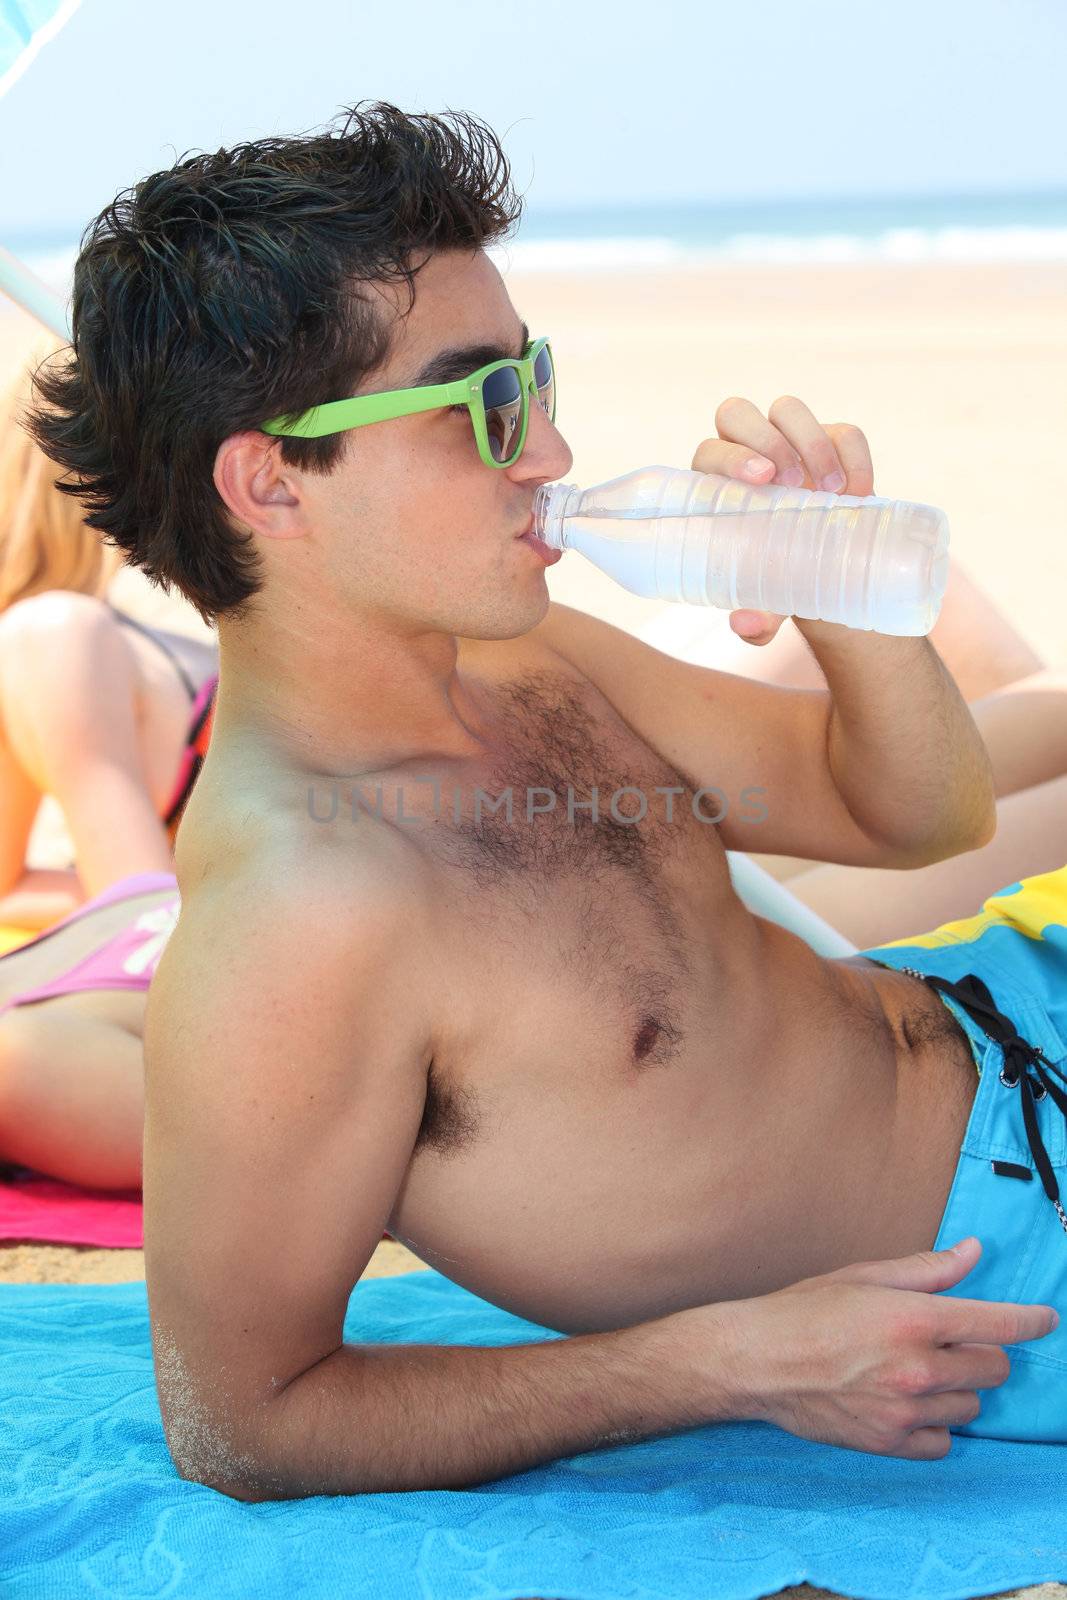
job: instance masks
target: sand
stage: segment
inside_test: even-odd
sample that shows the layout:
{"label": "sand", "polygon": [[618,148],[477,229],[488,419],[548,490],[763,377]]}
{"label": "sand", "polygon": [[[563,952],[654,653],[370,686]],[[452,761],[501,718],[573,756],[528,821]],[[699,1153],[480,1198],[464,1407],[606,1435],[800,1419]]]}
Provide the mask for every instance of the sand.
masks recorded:
{"label": "sand", "polygon": [[[144,1251],[140,1249],[99,1249],[87,1246],[42,1245],[18,1242],[0,1242],[0,1283],[115,1283],[143,1281],[145,1276]],[[377,1247],[363,1277],[384,1277],[425,1269],[425,1264],[394,1240],[383,1240]]]}
{"label": "sand", "polygon": [[[862,428],[871,446],[877,494],[935,504],[949,514],[953,553],[1028,633],[1049,665],[1067,666],[1065,506],[1059,475],[1067,438],[1067,264],[1029,263],[1024,265],[752,266],[649,273],[507,275],[511,299],[534,333],[551,336],[559,374],[558,422],[574,453],[569,480],[589,485],[650,462],[687,467],[700,440],[716,436],[715,410],[730,395],[746,396],[764,412],[779,395],[796,394],[822,422],[850,422]],[[662,603],[631,595],[575,554],[547,574],[552,597],[635,629],[662,609]],[[116,581],[123,599],[137,603],[137,614],[199,632],[203,626],[192,610],[124,571]],[[0,379],[36,333],[36,323],[0,298]]]}
{"label": "sand", "polygon": [[[1067,543],[1060,469],[1067,437],[1067,266],[1033,262],[1025,265],[749,266],[649,273],[506,275],[513,302],[535,335],[550,335],[560,377],[557,421],[575,454],[568,480],[589,485],[650,462],[687,467],[700,440],[716,436],[715,410],[731,394],[749,398],[765,413],[776,397],[790,393],[803,399],[821,422],[854,422],[868,438],[875,467],[875,493],[937,504],[949,514],[954,555],[1028,636],[1048,664],[1067,669]],[[109,1282],[144,1278],[143,1253],[14,1244],[0,1245],[0,1281]],[[547,573],[551,596],[634,631],[662,610],[662,603],[631,595],[573,554]],[[200,634],[204,625],[186,604],[168,599],[130,571],[116,578],[114,598],[145,619]],[[20,359],[37,327],[22,311],[0,308],[0,380]],[[422,1264],[396,1244],[376,1250],[367,1275],[418,1269]],[[1063,1600],[1063,1586],[1044,1585],[1019,1593]],[[807,1600],[822,1593],[800,1586]]]}

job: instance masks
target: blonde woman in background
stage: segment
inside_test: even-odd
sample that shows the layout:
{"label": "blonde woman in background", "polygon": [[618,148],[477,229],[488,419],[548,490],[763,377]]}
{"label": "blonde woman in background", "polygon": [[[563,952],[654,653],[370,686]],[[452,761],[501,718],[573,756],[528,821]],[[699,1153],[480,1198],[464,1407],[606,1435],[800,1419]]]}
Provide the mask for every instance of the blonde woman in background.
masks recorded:
{"label": "blonde woman in background", "polygon": [[[56,489],[56,470],[20,425],[32,370],[62,346],[50,335],[36,344],[0,398],[0,922],[32,930],[47,927],[118,880],[139,873],[171,871],[173,832],[198,765],[217,680],[217,648],[213,642],[146,626],[110,604],[107,590],[121,563],[121,555],[84,524],[81,501]],[[67,869],[29,868],[25,855],[40,804],[50,794],[61,808],[75,858]]]}

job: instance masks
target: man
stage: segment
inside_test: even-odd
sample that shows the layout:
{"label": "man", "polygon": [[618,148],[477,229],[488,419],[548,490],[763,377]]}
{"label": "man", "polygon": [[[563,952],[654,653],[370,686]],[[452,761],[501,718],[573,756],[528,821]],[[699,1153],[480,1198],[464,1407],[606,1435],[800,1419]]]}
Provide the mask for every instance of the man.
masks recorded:
{"label": "man", "polygon": [[[65,371],[40,375],[36,437],[77,476],[94,525],[218,621],[221,677],[213,742],[177,842],[182,913],[152,989],[146,1025],[146,1267],[159,1397],[178,1472],[242,1499],[464,1485],[603,1443],[727,1418],[764,1417],[807,1437],[910,1458],[938,1458],[1009,1371],[1002,1344],[1041,1338],[1055,1319],[1045,1306],[937,1296],[974,1267],[978,1246],[930,1255],[975,1095],[975,1060],[956,1011],[918,980],[864,959],[831,961],[747,911],[731,890],[724,852],[753,842],[769,853],[905,869],[982,845],[992,834],[993,793],[985,747],[930,644],[801,622],[830,690],[785,691],[673,661],[599,621],[548,601],[545,554],[529,539],[535,490],[572,466],[555,414],[550,351],[522,323],[484,249],[517,213],[500,147],[475,119],[412,118],[381,104],[351,115],[340,135],[223,150],[146,179],[99,219],[76,268],[74,354]],[[383,1230],[486,1299],[576,1338],[499,1350],[344,1345],[341,1328],[350,1293]],[[792,398],[697,449],[695,468],[740,474],[754,447],[780,472],[801,461],[812,482],[840,470],[849,492],[869,492],[871,461],[858,428],[824,429]]]}

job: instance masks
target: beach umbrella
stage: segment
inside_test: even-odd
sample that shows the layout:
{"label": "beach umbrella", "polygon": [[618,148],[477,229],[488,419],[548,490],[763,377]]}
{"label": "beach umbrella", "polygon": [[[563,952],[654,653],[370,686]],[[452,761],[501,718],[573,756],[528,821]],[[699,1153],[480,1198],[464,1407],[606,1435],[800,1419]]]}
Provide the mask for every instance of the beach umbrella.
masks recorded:
{"label": "beach umbrella", "polygon": [[[0,98],[4,95],[24,73],[42,47],[57,34],[78,7],[80,0],[0,0]],[[56,294],[15,256],[0,244],[0,288],[19,305],[61,338],[70,340],[69,311]]]}
{"label": "beach umbrella", "polygon": [[78,7],[80,0],[0,0],[0,98],[4,95],[22,75],[43,46],[55,36]]}

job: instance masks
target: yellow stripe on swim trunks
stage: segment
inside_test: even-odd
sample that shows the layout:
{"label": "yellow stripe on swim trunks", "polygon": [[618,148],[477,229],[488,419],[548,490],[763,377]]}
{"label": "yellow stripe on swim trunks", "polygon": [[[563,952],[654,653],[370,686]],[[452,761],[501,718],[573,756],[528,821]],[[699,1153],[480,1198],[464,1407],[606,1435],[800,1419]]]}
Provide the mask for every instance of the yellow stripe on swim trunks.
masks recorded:
{"label": "yellow stripe on swim trunks", "polygon": [[1046,926],[1067,927],[1067,865],[1052,871],[1026,878],[992,895],[983,902],[982,910],[973,916],[944,924],[931,932],[884,943],[877,948],[901,946],[931,947],[974,942],[987,928],[1007,924],[1030,939],[1041,940]]}

